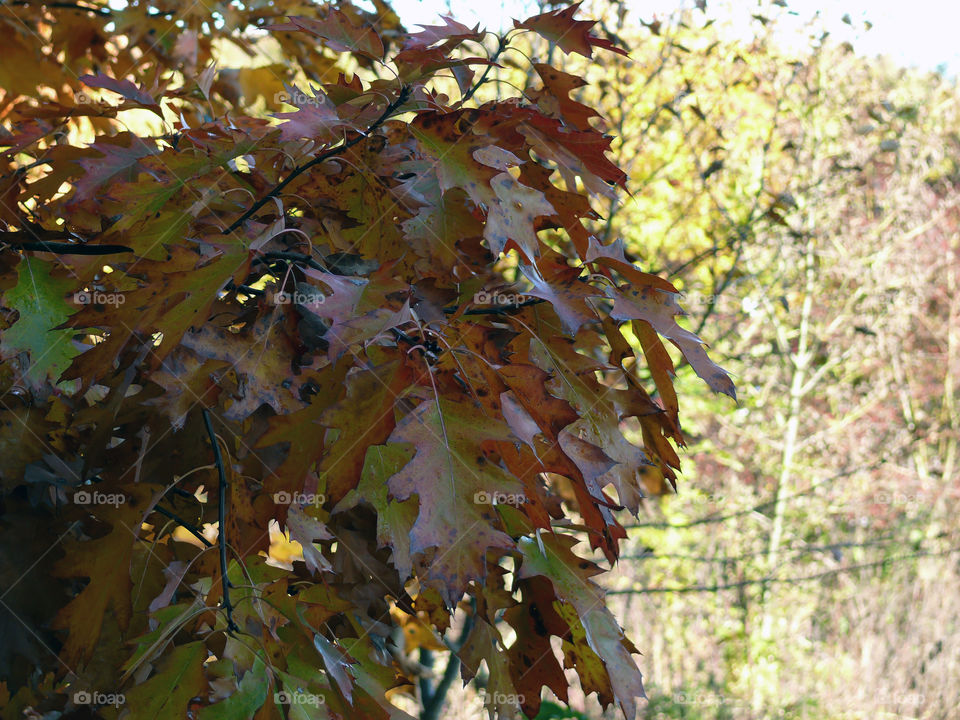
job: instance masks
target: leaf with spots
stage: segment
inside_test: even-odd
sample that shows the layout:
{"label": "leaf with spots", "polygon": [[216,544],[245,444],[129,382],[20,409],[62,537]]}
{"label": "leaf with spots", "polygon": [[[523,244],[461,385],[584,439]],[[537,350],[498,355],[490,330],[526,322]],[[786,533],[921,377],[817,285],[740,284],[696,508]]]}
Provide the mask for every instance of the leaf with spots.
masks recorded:
{"label": "leaf with spots", "polygon": [[542,192],[519,183],[510,173],[504,172],[495,176],[490,182],[498,200],[489,206],[484,235],[494,256],[498,256],[504,249],[508,241],[513,241],[529,261],[535,260],[541,254],[536,231],[535,218],[552,215],[555,211]]}

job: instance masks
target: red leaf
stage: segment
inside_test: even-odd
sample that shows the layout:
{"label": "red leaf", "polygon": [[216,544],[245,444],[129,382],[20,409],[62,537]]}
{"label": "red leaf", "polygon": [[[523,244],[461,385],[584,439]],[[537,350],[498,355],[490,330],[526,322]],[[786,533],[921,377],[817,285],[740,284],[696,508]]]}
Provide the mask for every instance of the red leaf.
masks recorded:
{"label": "red leaf", "polygon": [[357,27],[350,20],[347,15],[337,9],[331,9],[323,19],[319,20],[303,16],[291,16],[288,23],[269,26],[265,29],[277,31],[303,31],[325,40],[327,46],[336,51],[356,53],[380,60],[384,53],[383,43],[378,34],[369,26]]}
{"label": "red leaf", "polygon": [[514,20],[514,27],[533,30],[545,38],[554,42],[566,53],[577,53],[592,59],[593,47],[601,47],[626,56],[627,52],[616,46],[610,41],[590,34],[590,30],[597,21],[574,20],[574,16],[582,3],[578,2],[573,5],[533,16],[522,22]]}
{"label": "red leaf", "polygon": [[117,93],[136,105],[153,112],[163,118],[162,110],[156,100],[147,92],[129,80],[112,78],[101,73],[81,76],[79,80],[90,87],[103,88]]}

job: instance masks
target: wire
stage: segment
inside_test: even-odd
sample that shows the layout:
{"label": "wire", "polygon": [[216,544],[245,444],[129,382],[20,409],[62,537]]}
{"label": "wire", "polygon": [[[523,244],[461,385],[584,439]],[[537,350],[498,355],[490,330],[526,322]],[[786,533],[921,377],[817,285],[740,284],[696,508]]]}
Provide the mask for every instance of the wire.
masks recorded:
{"label": "wire", "polygon": [[770,577],[745,580],[732,583],[709,585],[696,585],[676,587],[646,587],[605,591],[607,595],[620,595],[674,593],[678,594],[698,592],[718,592],[723,590],[736,589],[759,584],[790,583],[797,583],[822,579],[827,577],[857,570],[883,566],[893,563],[924,557],[934,557],[945,556],[960,552],[960,545],[943,551],[933,552],[920,552],[906,555],[896,556],[877,561],[837,568],[811,575],[787,578],[780,578]]}
{"label": "wire", "polygon": [[[705,524],[718,523],[741,516],[748,515],[775,504],[775,500],[771,499],[749,508],[725,515],[710,515],[685,523],[654,522],[648,523],[637,523],[623,526],[625,530],[638,529],[686,529]],[[882,459],[869,466],[852,469],[824,479],[813,484],[805,490],[780,498],[782,502],[807,495],[826,484],[840,478],[862,471],[869,471],[883,464],[886,460]]]}

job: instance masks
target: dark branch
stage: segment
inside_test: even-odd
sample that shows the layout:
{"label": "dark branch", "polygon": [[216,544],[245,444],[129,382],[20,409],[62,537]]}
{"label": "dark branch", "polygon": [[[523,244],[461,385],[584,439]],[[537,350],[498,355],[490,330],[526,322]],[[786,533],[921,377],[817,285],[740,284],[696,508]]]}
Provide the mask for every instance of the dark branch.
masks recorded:
{"label": "dark branch", "polygon": [[245,295],[254,296],[261,296],[265,294],[264,290],[251,287],[249,285],[241,284],[235,284],[229,281],[225,287],[228,290],[232,290],[237,291]]}
{"label": "dark branch", "polygon": [[272,261],[276,260],[303,263],[314,269],[327,272],[327,268],[308,255],[294,252],[284,252],[276,251],[274,252],[267,252],[262,254],[253,260],[253,264],[268,264]]}
{"label": "dark branch", "polygon": [[[528,306],[539,304],[546,301],[540,298],[532,298],[521,302],[472,308],[464,311],[463,315],[495,315],[506,314]],[[458,310],[460,306],[444,307],[444,314],[453,314]]]}
{"label": "dark branch", "polygon": [[311,168],[341,153],[357,144],[377,130],[396,110],[406,102],[412,91],[411,87],[403,85],[396,98],[388,104],[383,113],[363,132],[322,153],[303,165],[297,166],[287,177],[261,198],[238,219],[222,232],[229,235],[238,228],[268,202],[272,198],[277,197],[282,190],[293,180]]}
{"label": "dark branch", "polygon": [[229,595],[230,583],[227,574],[226,504],[227,481],[219,444],[212,423],[209,411],[204,407],[202,413],[206,429],[213,448],[219,483],[218,504],[218,520],[219,524],[218,537],[223,603],[227,616],[227,628],[229,632],[240,629],[233,620],[232,613],[233,609]]}
{"label": "dark branch", "polygon": [[[424,699],[424,707],[421,716],[421,720],[438,720],[446,695],[454,680],[459,675],[460,661],[458,654],[464,647],[474,624],[474,615],[470,614],[466,617],[456,646],[450,648],[451,652],[447,665],[442,676],[428,701]],[[471,605],[476,613],[476,600],[472,599]]]}
{"label": "dark branch", "polygon": [[27,0],[16,0],[8,4],[15,6],[31,6],[43,8],[48,8],[67,9],[93,13],[101,17],[111,17],[112,13],[109,9],[103,8],[98,8],[67,2],[39,2]]}
{"label": "dark branch", "polygon": [[477,91],[486,81],[491,69],[507,46],[506,35],[498,36],[498,46],[495,52],[489,59],[490,63],[485,69],[478,81],[472,86],[462,98],[460,102],[461,106],[472,98]]}
{"label": "dark branch", "polygon": [[182,527],[187,530],[207,547],[212,547],[212,545],[195,525],[185,520],[168,510],[158,505],[154,507],[154,511],[172,520]]}
{"label": "dark branch", "polygon": [[21,243],[11,243],[12,247],[20,251],[49,252],[62,255],[75,255],[96,256],[129,253],[133,252],[132,248],[126,246],[114,244],[86,244],[44,241],[32,241]]}
{"label": "dark branch", "polygon": [[[92,7],[70,2],[47,2],[32,0],[15,0],[8,4],[14,6],[31,6],[45,8],[50,8],[74,10],[93,13],[98,16],[108,18],[113,17],[113,11],[108,8],[104,8]],[[147,10],[147,17],[170,17],[176,15],[178,11],[152,10]]]}

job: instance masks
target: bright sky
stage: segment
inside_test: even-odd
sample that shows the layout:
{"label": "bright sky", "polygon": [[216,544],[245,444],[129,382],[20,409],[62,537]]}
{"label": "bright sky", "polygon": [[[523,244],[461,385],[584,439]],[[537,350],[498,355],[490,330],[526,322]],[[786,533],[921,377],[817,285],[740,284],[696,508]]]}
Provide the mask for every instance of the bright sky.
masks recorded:
{"label": "bright sky", "polygon": [[[798,13],[800,18],[807,19],[819,12],[827,28],[835,38],[850,41],[859,52],[870,56],[884,53],[904,65],[933,70],[943,64],[952,75],[960,71],[960,2],[955,0],[796,0],[787,0],[789,9]],[[533,13],[531,0],[394,0],[393,5],[406,25],[435,22],[439,13],[451,14],[457,19],[472,25],[478,22],[487,29],[496,30],[509,25],[511,17],[523,18]],[[708,9],[719,18],[728,18],[742,31],[750,27],[750,16],[757,8],[756,0],[708,0]],[[649,20],[656,13],[664,14],[677,7],[692,5],[692,0],[629,0],[634,17]],[[864,20],[872,23],[872,29],[865,31]],[[844,15],[849,15],[851,25],[842,22]]]}

